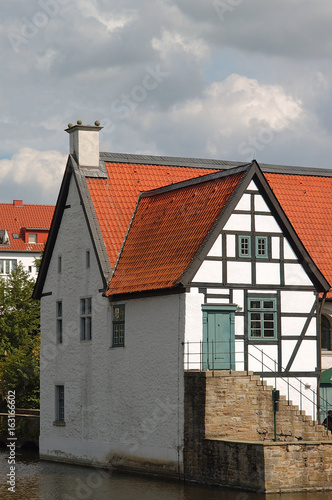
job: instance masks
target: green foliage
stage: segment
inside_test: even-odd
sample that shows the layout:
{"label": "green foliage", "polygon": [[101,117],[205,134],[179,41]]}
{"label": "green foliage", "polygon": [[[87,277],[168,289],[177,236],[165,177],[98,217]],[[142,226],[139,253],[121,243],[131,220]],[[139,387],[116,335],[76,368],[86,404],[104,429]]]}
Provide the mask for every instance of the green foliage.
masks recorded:
{"label": "green foliage", "polygon": [[6,405],[5,398],[10,390],[16,390],[16,406],[24,408],[39,408],[39,361],[40,329],[40,315],[39,302],[31,298],[34,286],[34,282],[20,263],[7,279],[0,280],[0,394],[2,410]]}

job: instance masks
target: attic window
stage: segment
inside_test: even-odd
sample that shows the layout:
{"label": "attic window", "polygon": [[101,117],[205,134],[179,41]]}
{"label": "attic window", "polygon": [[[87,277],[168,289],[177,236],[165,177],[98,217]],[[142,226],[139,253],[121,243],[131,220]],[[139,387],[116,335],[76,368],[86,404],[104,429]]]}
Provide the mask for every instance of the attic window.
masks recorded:
{"label": "attic window", "polygon": [[0,244],[3,245],[9,245],[9,239],[8,232],[5,230],[0,230]]}
{"label": "attic window", "polygon": [[29,234],[28,237],[28,242],[31,243],[37,243],[37,234]]}

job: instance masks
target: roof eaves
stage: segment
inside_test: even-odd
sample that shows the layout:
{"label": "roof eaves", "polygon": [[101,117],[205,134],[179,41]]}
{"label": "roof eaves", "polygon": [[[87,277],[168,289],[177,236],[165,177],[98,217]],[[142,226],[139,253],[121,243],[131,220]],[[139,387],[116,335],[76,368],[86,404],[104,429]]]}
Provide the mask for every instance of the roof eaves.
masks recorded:
{"label": "roof eaves", "polygon": [[43,256],[33,293],[33,299],[40,299],[43,293],[43,289],[49,265],[58,233],[66,203],[72,171],[71,157],[68,157],[66,168],[62,181],[57,201],[55,208],[50,230],[44,250]]}

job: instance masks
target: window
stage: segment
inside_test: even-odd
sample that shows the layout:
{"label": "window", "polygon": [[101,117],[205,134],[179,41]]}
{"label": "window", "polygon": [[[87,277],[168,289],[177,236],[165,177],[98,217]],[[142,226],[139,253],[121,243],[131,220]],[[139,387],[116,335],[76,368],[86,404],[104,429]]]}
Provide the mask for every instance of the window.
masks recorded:
{"label": "window", "polygon": [[9,238],[7,230],[0,230],[0,244],[3,245],[9,245]]}
{"label": "window", "polygon": [[62,301],[57,301],[56,304],[56,333],[57,341],[58,343],[62,343],[63,339],[62,338],[63,329],[62,316]]}
{"label": "window", "polygon": [[251,237],[249,236],[244,236],[240,235],[239,238],[239,252],[238,250],[239,257],[251,257]]}
{"label": "window", "polygon": [[248,326],[249,330],[249,339],[254,340],[272,340],[276,338],[276,298],[256,298],[250,297],[248,303],[248,316],[249,322]]}
{"label": "window", "polygon": [[113,307],[113,338],[112,343],[113,347],[124,346],[125,321],[125,305],[118,305]]}
{"label": "window", "polygon": [[86,251],[86,268],[90,268],[90,251],[88,251],[90,250]]}
{"label": "window", "polygon": [[62,260],[61,256],[58,256],[58,273],[61,273],[62,271]]}
{"label": "window", "polygon": [[329,320],[327,316],[323,315],[321,317],[321,349],[324,350],[330,351],[332,350],[331,339],[331,325]]}
{"label": "window", "polygon": [[37,234],[29,234],[28,237],[28,242],[31,243],[37,243]]}
{"label": "window", "polygon": [[91,297],[89,298],[84,298],[80,299],[80,326],[81,340],[91,340],[92,336],[92,316],[91,301]]}
{"label": "window", "polygon": [[256,249],[256,258],[267,258],[268,256],[268,237],[264,236],[256,236],[255,241]]}
{"label": "window", "polygon": [[9,274],[16,269],[17,265],[17,259],[0,259],[0,274]]}
{"label": "window", "polygon": [[56,411],[55,420],[58,422],[64,422],[65,418],[64,407],[64,386],[62,385],[57,385],[56,388]]}

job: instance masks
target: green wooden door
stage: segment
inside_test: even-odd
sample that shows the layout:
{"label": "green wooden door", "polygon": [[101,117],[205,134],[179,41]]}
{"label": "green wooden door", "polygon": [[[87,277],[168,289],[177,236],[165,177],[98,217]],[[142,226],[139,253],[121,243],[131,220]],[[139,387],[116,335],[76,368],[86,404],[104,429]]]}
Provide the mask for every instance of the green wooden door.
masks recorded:
{"label": "green wooden door", "polygon": [[236,306],[225,305],[219,306],[205,305],[203,308],[203,343],[202,352],[203,370],[224,369],[235,369],[234,317]]}

